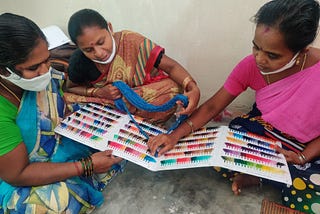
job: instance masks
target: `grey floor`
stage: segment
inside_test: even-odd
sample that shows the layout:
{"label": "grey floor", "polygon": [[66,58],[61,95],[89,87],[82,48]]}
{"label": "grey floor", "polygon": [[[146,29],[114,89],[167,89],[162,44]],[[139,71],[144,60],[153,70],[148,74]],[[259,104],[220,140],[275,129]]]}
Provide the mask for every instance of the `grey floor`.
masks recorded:
{"label": "grey floor", "polygon": [[222,177],[211,168],[204,168],[182,169],[171,171],[164,171],[152,172],[142,167],[129,162],[126,167],[125,171],[117,176],[104,191],[105,199],[104,205],[93,212],[99,214],[105,213],[112,214],[167,214],[165,213],[179,214],[259,214],[262,200],[266,198],[273,201],[280,202],[280,192],[269,186],[263,186],[262,188],[254,187],[243,189],[240,196],[234,196],[231,190],[230,182]]}

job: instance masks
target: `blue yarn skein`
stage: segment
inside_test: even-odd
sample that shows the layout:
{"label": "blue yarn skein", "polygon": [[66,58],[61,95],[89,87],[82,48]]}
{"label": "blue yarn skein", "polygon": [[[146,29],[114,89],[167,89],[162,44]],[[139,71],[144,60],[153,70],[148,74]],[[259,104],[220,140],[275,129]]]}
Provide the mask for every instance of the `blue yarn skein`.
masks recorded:
{"label": "blue yarn skein", "polygon": [[[175,105],[177,101],[181,101],[182,103],[185,108],[188,104],[188,100],[187,96],[180,94],[177,95],[167,102],[159,106],[151,105],[153,104],[148,103],[144,100],[125,83],[121,81],[115,81],[114,83],[113,81],[113,86],[117,87],[125,98],[134,106],[139,109],[151,112],[161,112],[166,111],[170,109]],[[136,125],[142,134],[148,139],[149,139],[149,137],[134,119],[129,111],[126,106],[126,105],[122,99],[123,98],[119,98],[119,99],[114,100],[115,105],[118,109],[127,112],[130,117]],[[189,115],[180,115],[180,116],[176,121],[169,129],[167,132],[168,133],[178,127],[178,125],[182,123],[188,116]]]}

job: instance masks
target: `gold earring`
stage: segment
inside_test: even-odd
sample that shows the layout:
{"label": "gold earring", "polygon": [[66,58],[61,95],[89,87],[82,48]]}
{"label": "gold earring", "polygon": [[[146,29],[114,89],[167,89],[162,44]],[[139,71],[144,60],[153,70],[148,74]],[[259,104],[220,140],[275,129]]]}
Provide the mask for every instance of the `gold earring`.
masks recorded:
{"label": "gold earring", "polygon": [[298,65],[300,64],[300,55],[297,59],[295,64]]}

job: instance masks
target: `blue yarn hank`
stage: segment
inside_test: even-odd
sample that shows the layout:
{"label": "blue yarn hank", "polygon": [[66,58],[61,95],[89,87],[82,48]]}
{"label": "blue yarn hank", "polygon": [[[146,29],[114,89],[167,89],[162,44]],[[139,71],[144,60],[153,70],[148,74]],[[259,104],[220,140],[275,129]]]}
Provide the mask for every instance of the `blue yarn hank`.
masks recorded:
{"label": "blue yarn hank", "polygon": [[[134,106],[139,109],[142,110],[150,112],[162,112],[166,111],[170,109],[175,105],[177,101],[181,101],[182,103],[185,108],[188,104],[188,100],[187,96],[180,94],[177,95],[167,102],[163,104],[158,106],[148,103],[143,99],[133,90],[125,83],[121,81],[115,81],[114,83],[113,81],[113,86],[117,87],[125,98]],[[131,119],[135,124],[141,133],[148,139],[149,139],[149,135],[143,130],[135,120],[132,115],[129,111],[125,103],[122,98],[121,98],[114,100],[115,107],[127,113]],[[180,115],[177,119],[175,123],[168,129],[167,133],[171,132],[173,130],[179,126],[188,116],[189,115]]]}

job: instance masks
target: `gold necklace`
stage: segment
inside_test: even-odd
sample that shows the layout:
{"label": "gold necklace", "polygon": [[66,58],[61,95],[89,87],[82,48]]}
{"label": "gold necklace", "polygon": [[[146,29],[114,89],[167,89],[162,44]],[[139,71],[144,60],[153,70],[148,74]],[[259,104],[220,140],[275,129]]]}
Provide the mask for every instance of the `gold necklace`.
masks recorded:
{"label": "gold necklace", "polygon": [[0,81],[1,86],[5,88],[20,104],[21,100],[21,99],[11,90],[5,85]]}
{"label": "gold necklace", "polygon": [[269,84],[270,86],[270,82],[269,75],[266,75],[267,79],[268,86]]}
{"label": "gold necklace", "polygon": [[305,53],[304,56],[303,62],[301,67],[300,70],[301,72],[303,70],[306,62],[307,57],[307,53]]}
{"label": "gold necklace", "polygon": [[[302,64],[300,70],[301,72],[303,70],[306,62],[307,57],[307,53],[305,53],[304,56]],[[269,75],[266,75],[267,79],[268,86],[270,83]]]}

